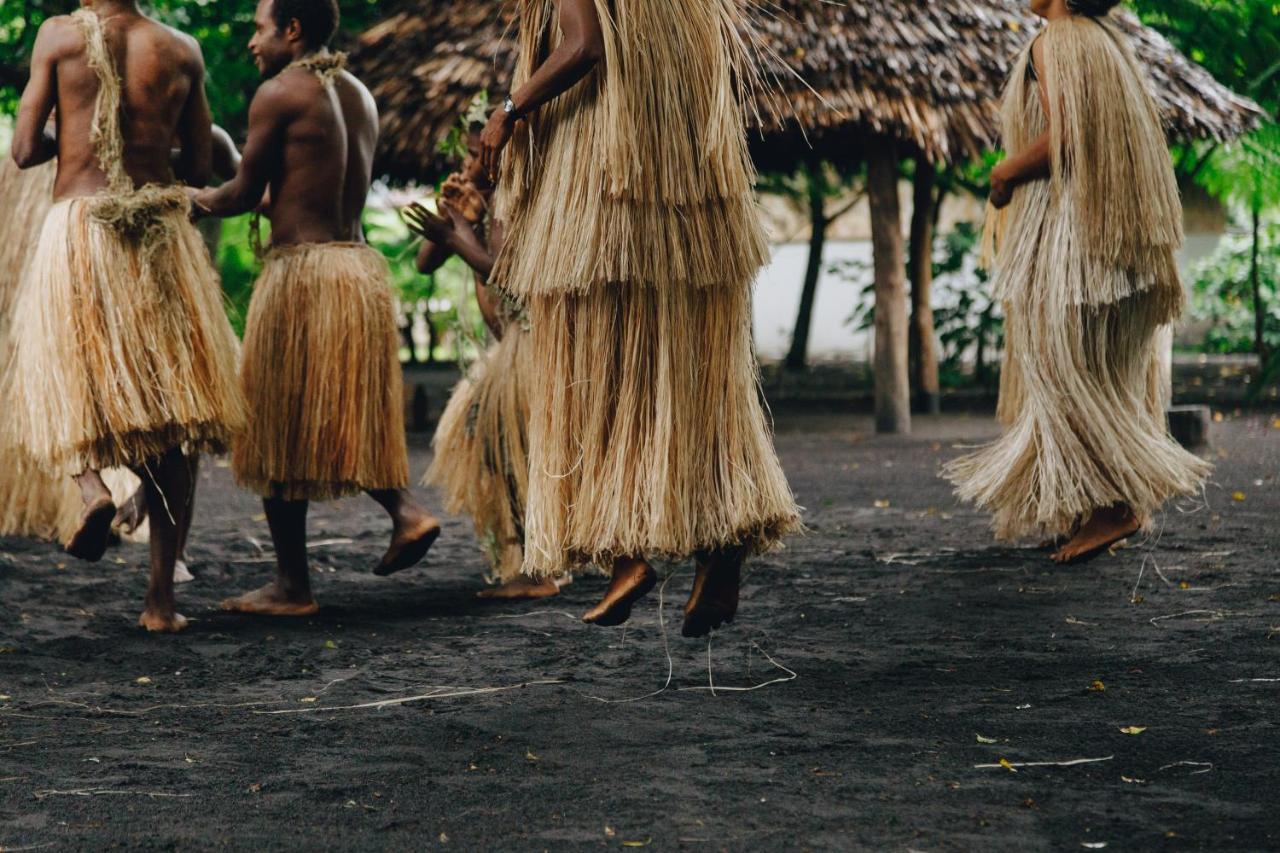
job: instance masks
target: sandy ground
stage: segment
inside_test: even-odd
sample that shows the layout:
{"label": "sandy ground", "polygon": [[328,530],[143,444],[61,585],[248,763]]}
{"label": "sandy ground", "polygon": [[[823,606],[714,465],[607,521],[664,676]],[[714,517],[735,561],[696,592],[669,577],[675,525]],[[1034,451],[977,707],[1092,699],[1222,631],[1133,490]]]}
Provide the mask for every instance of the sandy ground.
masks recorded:
{"label": "sandy ground", "polygon": [[[220,614],[221,597],[262,584],[271,572],[268,535],[256,501],[232,487],[226,467],[206,465],[191,556],[198,580],[179,591],[192,628],[182,637],[148,637],[134,627],[144,586],[145,548],[125,545],[97,566],[76,565],[50,546],[0,539],[0,849],[611,849],[1167,850],[1280,848],[1280,531],[1280,428],[1260,414],[1219,423],[1210,452],[1219,465],[1206,503],[1170,507],[1160,535],[1082,568],[1054,568],[1038,550],[992,545],[980,516],[955,504],[935,470],[962,443],[995,434],[987,418],[922,421],[911,440],[875,438],[861,419],[783,420],[778,444],[812,532],[752,567],[738,624],[706,642],[678,638],[678,611],[692,579],[683,565],[624,629],[591,629],[576,620],[602,589],[598,579],[584,578],[551,603],[493,607],[473,600],[483,566],[467,522],[453,518],[425,567],[385,580],[371,575],[388,527],[370,500],[316,506],[311,531],[321,614],[293,622]],[[424,470],[428,451],[417,447],[413,467]]]}

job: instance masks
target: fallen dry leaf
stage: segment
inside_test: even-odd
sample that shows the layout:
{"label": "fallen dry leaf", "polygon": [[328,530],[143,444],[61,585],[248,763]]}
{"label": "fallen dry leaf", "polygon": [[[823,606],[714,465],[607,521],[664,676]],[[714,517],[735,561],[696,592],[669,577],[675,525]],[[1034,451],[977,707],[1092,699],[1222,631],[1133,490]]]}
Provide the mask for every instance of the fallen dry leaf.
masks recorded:
{"label": "fallen dry leaf", "polygon": [[136,679],[135,682],[140,685],[144,685],[151,684],[152,680],[147,676],[143,676]]}
{"label": "fallen dry leaf", "polygon": [[890,507],[891,505],[890,501],[886,499],[875,500],[874,504],[875,508],[881,509],[885,509]]}
{"label": "fallen dry leaf", "polygon": [[1129,735],[1138,735],[1146,731],[1148,727],[1131,726],[1120,728],[1120,732]]}
{"label": "fallen dry leaf", "polygon": [[652,841],[651,837],[643,841],[623,841],[621,846],[631,848],[641,848],[649,846]]}
{"label": "fallen dry leaf", "polygon": [[302,697],[299,701],[303,703],[313,703],[317,701],[317,697],[310,696],[308,697]]}
{"label": "fallen dry leaf", "polygon": [[976,738],[978,743],[987,744],[994,744],[998,742],[998,739],[985,737],[980,734],[976,734]]}
{"label": "fallen dry leaf", "polygon": [[540,760],[538,756],[531,751],[527,751],[525,757],[527,761],[536,762]]}
{"label": "fallen dry leaf", "polygon": [[1246,494],[1241,491],[1235,491],[1232,496],[1233,501],[1238,502],[1244,502],[1246,499]]}
{"label": "fallen dry leaf", "polygon": [[1017,769],[1005,758],[1001,758],[999,761],[999,765],[1005,769],[1012,773],[1016,773]]}
{"label": "fallen dry leaf", "polygon": [[1106,688],[1105,684],[1100,680],[1094,680],[1091,684],[1089,690],[1096,692],[1105,692]]}

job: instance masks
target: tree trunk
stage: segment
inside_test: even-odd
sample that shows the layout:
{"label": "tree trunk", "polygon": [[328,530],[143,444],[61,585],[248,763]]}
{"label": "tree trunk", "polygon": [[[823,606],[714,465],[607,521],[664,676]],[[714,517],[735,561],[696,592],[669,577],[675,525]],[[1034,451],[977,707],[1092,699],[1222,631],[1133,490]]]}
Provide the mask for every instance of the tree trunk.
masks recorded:
{"label": "tree trunk", "polygon": [[936,173],[932,163],[922,156],[916,157],[910,244],[909,273],[911,283],[910,360],[912,387],[916,402],[916,411],[925,414],[938,414],[940,410],[940,387],[931,295],[933,279],[933,263],[932,256],[936,202],[935,195]]}
{"label": "tree trunk", "polygon": [[1269,354],[1265,336],[1266,307],[1263,303],[1261,289],[1260,254],[1261,224],[1261,211],[1259,206],[1255,204],[1252,213],[1251,281],[1253,303],[1255,318],[1255,349],[1259,358],[1260,372],[1265,372],[1269,358]]}
{"label": "tree trunk", "polygon": [[812,319],[813,308],[820,276],[828,222],[825,211],[826,183],[821,161],[815,155],[806,160],[806,172],[808,181],[811,233],[807,266],[791,345],[784,364],[788,371],[803,371],[807,365],[807,351]]}
{"label": "tree trunk", "polygon": [[875,418],[877,433],[909,434],[911,423],[908,359],[908,322],[904,276],[905,258],[898,187],[898,163],[894,145],[880,141],[868,161],[868,180],[875,276]]}

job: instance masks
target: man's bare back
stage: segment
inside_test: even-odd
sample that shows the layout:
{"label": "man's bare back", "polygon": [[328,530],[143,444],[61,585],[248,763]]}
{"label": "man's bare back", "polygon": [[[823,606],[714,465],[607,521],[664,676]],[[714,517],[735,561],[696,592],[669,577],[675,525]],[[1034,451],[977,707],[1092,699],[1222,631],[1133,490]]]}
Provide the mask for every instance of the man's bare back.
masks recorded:
{"label": "man's bare back", "polygon": [[[151,183],[172,184],[175,177],[198,186],[208,182],[211,168],[211,120],[204,90],[204,63],[198,44],[191,38],[143,16],[132,2],[97,2],[91,6],[101,19],[108,52],[123,81],[122,102],[125,171],[137,186]],[[30,83],[24,93],[15,130],[13,156],[20,166],[31,167],[57,156],[58,174],[54,192],[55,200],[90,195],[106,187],[108,182],[89,137],[100,80],[90,67],[86,42],[80,25],[70,15],[47,19],[39,32],[33,54]],[[59,128],[56,141],[46,136],[45,125],[56,108]],[[176,165],[171,157],[175,139],[180,151]]]}
{"label": "man's bare back", "polygon": [[372,160],[377,137],[377,113],[372,96],[359,80],[345,70],[336,75],[331,86],[325,86],[314,72],[300,68],[289,69],[263,87],[281,90],[269,93],[270,104],[279,107],[285,118],[279,168],[271,179],[272,245],[342,241],[363,242],[361,219],[372,177]]}
{"label": "man's bare back", "polygon": [[250,107],[248,136],[237,178],[221,187],[196,194],[197,203],[216,216],[231,216],[254,209],[269,186],[273,246],[336,242],[364,242],[361,217],[372,178],[373,157],[378,133],[378,116],[374,99],[365,86],[349,72],[339,71],[327,86],[316,71],[297,65],[283,69],[259,88]]}

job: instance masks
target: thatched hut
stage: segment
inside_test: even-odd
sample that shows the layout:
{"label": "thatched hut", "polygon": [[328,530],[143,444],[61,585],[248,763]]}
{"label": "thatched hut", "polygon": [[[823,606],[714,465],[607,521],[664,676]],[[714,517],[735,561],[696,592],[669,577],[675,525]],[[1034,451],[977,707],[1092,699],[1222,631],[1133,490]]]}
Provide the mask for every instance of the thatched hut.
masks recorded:
{"label": "thatched hut", "polygon": [[[761,92],[750,115],[755,153],[762,168],[792,168],[824,159],[866,161],[875,255],[877,428],[904,433],[910,425],[909,335],[920,343],[917,384],[925,399],[937,396],[936,366],[930,368],[933,333],[929,300],[935,167],[971,159],[998,145],[997,102],[1013,58],[1038,25],[1022,0],[953,0],[944,4],[906,1],[752,0],[752,41],[770,89]],[[384,113],[379,168],[393,179],[430,179],[442,165],[437,147],[479,90],[505,95],[516,55],[516,0],[411,0],[403,9],[362,34],[352,55],[353,65],[370,85]],[[1231,92],[1126,11],[1119,14],[1147,67],[1171,137],[1226,140],[1244,133],[1256,123],[1259,111],[1251,102]],[[911,264],[915,329],[908,335],[905,242],[900,226],[899,164],[910,157],[917,161]],[[819,264],[810,264],[798,325],[806,325],[805,302],[811,305]],[[810,247],[821,257],[820,230]]]}

